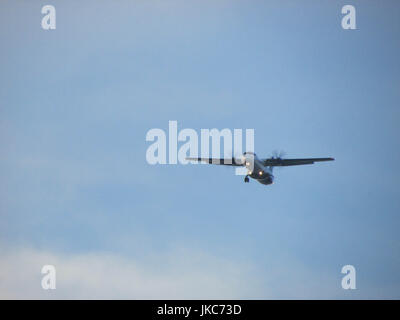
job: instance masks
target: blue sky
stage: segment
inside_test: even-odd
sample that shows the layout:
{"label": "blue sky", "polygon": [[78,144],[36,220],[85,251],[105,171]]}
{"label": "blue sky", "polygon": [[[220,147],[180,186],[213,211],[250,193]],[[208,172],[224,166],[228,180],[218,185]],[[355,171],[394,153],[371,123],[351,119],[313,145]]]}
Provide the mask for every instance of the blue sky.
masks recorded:
{"label": "blue sky", "polygon": [[[0,200],[1,298],[71,298],[319,298],[400,298],[399,173],[400,99],[400,4],[395,1],[215,1],[152,1],[76,1],[2,1],[0,15],[1,64],[0,81]],[[146,132],[153,128],[168,129],[168,120],[177,120],[179,129],[224,128],[254,128],[256,154],[268,157],[274,149],[284,150],[287,157],[335,157],[335,162],[275,170],[275,185],[264,186],[253,181],[247,184],[229,168],[213,166],[152,165],[146,164]],[[54,293],[40,289],[41,265],[56,264],[58,286]],[[57,30],[41,30],[41,7],[48,3],[57,9]],[[340,269],[349,263],[357,269],[357,290],[342,290]],[[356,7],[357,30],[342,30],[341,7],[350,3]]]}

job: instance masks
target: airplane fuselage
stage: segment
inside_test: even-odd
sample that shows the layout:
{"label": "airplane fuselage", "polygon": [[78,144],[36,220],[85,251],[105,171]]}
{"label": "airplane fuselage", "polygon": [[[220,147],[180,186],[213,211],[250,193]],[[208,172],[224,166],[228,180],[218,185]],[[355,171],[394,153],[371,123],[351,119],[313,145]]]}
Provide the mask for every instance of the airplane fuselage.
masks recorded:
{"label": "airplane fuselage", "polygon": [[260,183],[266,185],[272,184],[274,179],[274,177],[272,173],[272,169],[269,167],[264,166],[262,162],[257,157],[254,153],[249,152],[245,152],[244,154],[245,160],[245,165],[248,171],[248,172],[247,176],[258,181]]}

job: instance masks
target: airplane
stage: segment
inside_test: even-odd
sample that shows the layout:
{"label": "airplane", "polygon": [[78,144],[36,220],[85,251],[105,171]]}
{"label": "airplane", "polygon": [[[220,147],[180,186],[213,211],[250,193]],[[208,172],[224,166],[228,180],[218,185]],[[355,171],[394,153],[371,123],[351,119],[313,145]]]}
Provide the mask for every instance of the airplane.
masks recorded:
{"label": "airplane", "polygon": [[264,159],[259,159],[254,152],[244,152],[242,157],[238,159],[234,157],[226,159],[210,158],[199,158],[187,157],[186,160],[201,162],[205,162],[209,164],[235,166],[243,166],[247,168],[248,172],[244,179],[244,183],[248,183],[250,178],[254,179],[260,183],[268,186],[274,182],[274,177],[272,173],[274,167],[278,167],[300,165],[314,164],[314,162],[333,161],[335,158],[311,158],[289,159],[284,159],[279,155]]}

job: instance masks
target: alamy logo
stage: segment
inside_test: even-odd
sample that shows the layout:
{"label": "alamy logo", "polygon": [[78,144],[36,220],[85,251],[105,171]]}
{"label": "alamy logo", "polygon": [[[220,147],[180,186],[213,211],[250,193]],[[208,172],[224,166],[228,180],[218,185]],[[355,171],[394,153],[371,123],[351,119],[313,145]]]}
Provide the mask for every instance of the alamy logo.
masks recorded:
{"label": "alamy logo", "polygon": [[[215,129],[200,129],[200,144],[199,141],[199,134],[193,129],[187,128],[183,129],[178,132],[178,125],[177,121],[169,121],[168,134],[163,130],[158,128],[150,129],[146,135],[146,141],[153,142],[147,149],[146,154],[146,160],[150,165],[159,164],[186,164],[190,162],[195,163],[185,158],[195,158],[199,157],[204,158],[213,158],[217,159],[221,158],[221,141],[223,146],[223,159],[231,159],[238,155],[242,156],[243,150],[243,129],[237,129],[231,130],[226,128],[221,130]],[[245,129],[245,152],[254,152],[254,129]],[[244,175],[248,172],[245,167],[236,168],[236,175]],[[183,143],[178,150],[178,143]],[[210,153],[210,139],[211,141],[211,156]],[[167,149],[168,151],[168,160],[167,157]]]}
{"label": "alamy logo", "polygon": [[41,270],[41,273],[44,274],[43,279],[42,277],[41,285],[44,290],[52,289],[56,289],[56,270],[54,266],[52,265],[44,265]]}
{"label": "alamy logo", "polygon": [[54,6],[50,5],[46,5],[42,7],[41,12],[43,14],[45,14],[46,15],[42,18],[41,25],[44,30],[52,30],[56,29],[56,10]]}
{"label": "alamy logo", "polygon": [[347,29],[352,29],[352,30],[356,29],[356,10],[354,6],[350,5],[346,5],[342,7],[342,14],[346,14],[345,15],[342,19],[342,28],[346,30]]}
{"label": "alamy logo", "polygon": [[356,270],[354,266],[350,265],[346,265],[342,267],[341,273],[346,274],[342,279],[341,286],[342,284],[342,288],[346,290],[351,289],[356,289]]}

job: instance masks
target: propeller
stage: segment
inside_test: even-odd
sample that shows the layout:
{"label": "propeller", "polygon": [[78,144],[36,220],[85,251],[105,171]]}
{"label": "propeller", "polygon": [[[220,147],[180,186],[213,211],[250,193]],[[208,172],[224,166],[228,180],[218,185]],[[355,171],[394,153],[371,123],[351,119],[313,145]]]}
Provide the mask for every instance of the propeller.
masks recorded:
{"label": "propeller", "polygon": [[276,160],[277,160],[278,164],[282,159],[283,161],[283,157],[287,154],[282,150],[278,151],[279,150],[275,150],[272,152],[272,156],[271,159]]}

